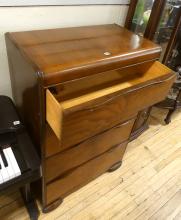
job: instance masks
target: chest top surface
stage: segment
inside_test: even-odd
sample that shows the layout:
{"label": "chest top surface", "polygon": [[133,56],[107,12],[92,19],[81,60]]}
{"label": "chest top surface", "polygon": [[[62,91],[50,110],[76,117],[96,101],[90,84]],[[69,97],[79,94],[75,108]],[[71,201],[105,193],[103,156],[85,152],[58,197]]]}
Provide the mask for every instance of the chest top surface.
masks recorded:
{"label": "chest top surface", "polygon": [[141,37],[131,32],[126,29],[114,24],[109,25],[103,25],[69,28],[64,28],[45,30],[40,30],[20,32],[7,33],[6,37],[10,39],[16,46],[16,47],[31,64],[35,70],[40,72],[45,86],[49,86],[58,83],[71,80],[97,73],[115,69],[151,60],[155,60],[159,58],[161,48],[152,42]]}

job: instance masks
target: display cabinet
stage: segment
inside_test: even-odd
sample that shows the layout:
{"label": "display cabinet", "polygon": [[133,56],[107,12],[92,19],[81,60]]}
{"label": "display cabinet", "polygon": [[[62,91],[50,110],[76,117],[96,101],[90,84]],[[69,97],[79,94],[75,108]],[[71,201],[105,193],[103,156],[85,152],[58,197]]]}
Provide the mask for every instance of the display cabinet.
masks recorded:
{"label": "display cabinet", "polygon": [[[172,88],[170,92],[168,97],[162,102],[157,105],[159,107],[169,109],[169,112],[164,122],[169,123],[171,120],[171,116],[174,111],[181,106],[180,84],[181,82],[181,0],[131,0],[125,24],[125,27],[131,30],[137,34],[145,37],[161,45],[162,49],[162,52],[160,57],[160,61],[170,67],[175,71],[177,75],[177,79]],[[147,118],[144,117],[144,123],[141,123],[141,125],[136,127],[132,134],[143,132],[146,128]],[[143,122],[143,119],[140,115],[140,120]],[[149,117],[149,114],[146,115]]]}
{"label": "display cabinet", "polygon": [[172,55],[173,49],[175,43],[176,37],[179,31],[179,27],[181,18],[181,0],[132,0],[129,8],[128,13],[125,24],[125,27],[131,30],[139,35],[143,36],[161,45],[163,50],[162,51],[161,62],[168,64],[169,59]]}

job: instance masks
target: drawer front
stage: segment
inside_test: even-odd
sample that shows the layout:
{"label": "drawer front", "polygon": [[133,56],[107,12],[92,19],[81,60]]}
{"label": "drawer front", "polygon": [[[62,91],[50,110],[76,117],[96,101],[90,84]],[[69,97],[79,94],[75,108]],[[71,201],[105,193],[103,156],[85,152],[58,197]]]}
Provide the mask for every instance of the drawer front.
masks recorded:
{"label": "drawer front", "polygon": [[155,63],[143,76],[138,74],[136,78],[125,81],[110,87],[72,99],[62,102],[58,102],[51,92],[47,89],[47,121],[61,142],[61,148],[65,149],[80,143],[85,140],[109,129],[136,116],[138,112],[150,106],[159,102],[165,98],[174,80],[174,74],[170,73],[168,68],[159,63]]}
{"label": "drawer front", "polygon": [[125,123],[117,126],[109,130],[89,139],[76,146],[54,156],[47,159],[45,163],[46,168],[46,182],[47,182],[51,181],[59,176],[65,172],[80,165],[97,156],[105,152],[112,147],[117,145],[125,141],[129,138],[135,119],[132,119]]}
{"label": "drawer front", "polygon": [[145,108],[157,103],[165,98],[172,83],[172,81],[168,80],[162,82],[153,84],[142,88],[139,88],[133,91],[128,91],[127,93],[118,95],[114,97],[110,98],[105,101],[101,102],[97,105],[93,105],[93,103],[91,107],[82,107],[82,109],[69,114],[65,114],[64,117],[62,127],[62,147],[67,148],[101,132],[105,130],[115,126],[115,125],[135,116],[137,112]]}
{"label": "drawer front", "polygon": [[54,182],[47,185],[46,188],[46,200],[47,204],[49,204],[56,200],[60,198],[62,198],[81,187],[105,172],[113,165],[122,159],[123,156],[127,145],[127,143],[124,143],[120,145],[111,149],[103,154],[71,171],[66,174],[68,175],[64,175],[59,179]]}

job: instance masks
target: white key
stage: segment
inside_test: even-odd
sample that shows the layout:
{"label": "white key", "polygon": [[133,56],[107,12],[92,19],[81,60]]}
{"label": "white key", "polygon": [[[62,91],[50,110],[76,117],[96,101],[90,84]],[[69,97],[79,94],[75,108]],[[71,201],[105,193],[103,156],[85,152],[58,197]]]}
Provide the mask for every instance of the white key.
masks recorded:
{"label": "white key", "polygon": [[2,176],[0,174],[0,184],[2,184],[4,182]]}
{"label": "white key", "polygon": [[7,148],[6,147],[6,151],[10,160],[15,172],[15,176],[17,176],[21,175],[21,172],[15,157],[13,152],[11,148],[11,147]]}
{"label": "white key", "polygon": [[18,164],[15,157],[13,152],[11,148],[12,147],[8,147],[7,149],[6,147],[6,154],[7,154],[9,159],[14,172],[15,177],[21,175],[21,172]]}
{"label": "white key", "polygon": [[5,166],[4,166],[1,156],[0,157],[0,162],[2,167],[1,171],[2,179],[3,177],[3,182],[5,182],[9,180],[9,176]]}
{"label": "white key", "polygon": [[3,182],[3,178],[1,174],[2,165],[1,164],[0,175],[0,184],[4,183]]}
{"label": "white key", "polygon": [[12,179],[16,177],[14,168],[10,160],[7,149],[4,149],[3,151],[5,156],[8,163],[8,167],[6,167],[7,171],[9,175],[10,179]]}

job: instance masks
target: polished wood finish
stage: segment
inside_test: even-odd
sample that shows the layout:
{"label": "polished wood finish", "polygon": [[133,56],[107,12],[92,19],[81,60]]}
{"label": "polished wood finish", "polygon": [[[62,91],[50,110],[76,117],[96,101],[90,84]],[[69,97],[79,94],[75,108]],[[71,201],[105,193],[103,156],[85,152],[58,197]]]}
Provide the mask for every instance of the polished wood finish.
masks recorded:
{"label": "polished wood finish", "polygon": [[111,87],[126,80],[127,79],[131,80],[131,77],[136,78],[135,74],[136,75],[139,74],[143,74],[152,66],[153,62],[153,60],[148,60],[148,61],[134,65],[127,66],[125,67],[110,71],[103,72],[96,74],[92,74],[91,76],[87,77],[80,78],[79,80],[73,80],[62,83],[59,84],[48,89],[50,89],[50,90],[59,102],[65,101],[68,100],[87,94],[89,94],[95,91],[107,88],[107,87]]}
{"label": "polished wood finish", "polygon": [[44,148],[44,157],[47,158],[56,154],[62,151],[61,142],[60,143],[59,139],[55,133],[51,128],[47,122],[45,129],[45,133]]}
{"label": "polished wood finish", "polygon": [[117,162],[111,166],[108,170],[109,173],[110,171],[110,173],[115,171],[121,167],[122,163],[122,161],[119,161]]}
{"label": "polished wood finish", "polygon": [[[42,203],[44,212],[50,210],[62,201],[64,197],[106,171],[114,170],[119,167],[126,147],[133,124],[129,124],[129,120],[135,118],[140,111],[164,99],[174,79],[174,75],[170,69],[157,62],[160,54],[160,47],[151,42],[140,37],[116,25],[101,25],[99,26],[33,31],[6,34],[6,39],[8,51],[9,64],[14,67],[10,69],[14,96],[20,109],[20,113],[26,122],[30,131],[40,150],[42,170]],[[68,158],[73,158],[77,155],[76,160],[68,161]],[[118,136],[124,126],[125,131]],[[27,100],[25,94],[29,94]]]}
{"label": "polished wood finish", "polygon": [[128,29],[130,29],[132,24],[132,20],[134,16],[136,6],[138,2],[138,0],[131,0],[130,3],[126,19],[124,27]]}
{"label": "polished wood finish", "polygon": [[48,206],[43,207],[42,211],[44,212],[42,213],[47,213],[52,211],[58,207],[63,201],[63,200],[64,199],[60,198],[58,199],[52,203],[47,205]]}
{"label": "polished wood finish", "polygon": [[[40,142],[40,126],[42,119],[43,114],[41,113],[40,98],[41,94],[40,92],[41,88],[41,84],[39,82],[38,73],[36,73],[34,69],[24,58],[23,54],[17,48],[13,42],[6,36],[6,43],[8,58],[10,73],[12,90],[13,98],[20,114],[21,119],[24,121],[27,126],[28,131],[31,133],[34,142],[37,147],[41,145]],[[37,149],[40,154],[40,148]]]}
{"label": "polished wood finish", "polygon": [[[67,148],[84,140],[116,125],[132,117],[143,108],[156,103],[163,99],[167,94],[167,88],[169,88],[173,82],[174,77],[172,73],[170,74],[170,69],[157,62],[156,62],[143,74],[138,74],[134,78],[126,75],[125,77],[121,75],[121,83],[109,87],[72,99],[61,102],[59,111],[57,110],[58,103],[48,89],[47,92],[47,115],[49,108],[52,113],[51,122],[47,117],[47,122],[56,126],[51,128],[53,129],[62,142],[62,148]],[[163,77],[170,75],[171,77],[167,84]],[[99,126],[96,126],[98,120],[100,120]],[[144,99],[146,93],[148,99]],[[52,106],[57,106],[55,110]],[[62,129],[59,127],[61,122]],[[56,104],[52,105],[53,101]],[[55,130],[57,128],[60,130]]]}
{"label": "polished wood finish", "polygon": [[144,36],[145,37],[148,39],[152,40],[154,38],[155,32],[157,28],[160,21],[160,20],[164,6],[165,6],[166,2],[165,0],[156,0],[158,1],[154,1],[153,7],[150,15],[150,19],[149,20],[145,31]]}
{"label": "polished wood finish", "polygon": [[[144,33],[144,37],[148,39],[153,40],[161,18],[164,8],[166,4],[166,0],[156,0],[158,1],[154,1],[149,20]],[[180,8],[177,15],[172,33],[165,52],[163,58],[162,63],[165,63],[163,64],[168,65],[169,58],[171,57],[174,47],[177,35],[181,25],[181,6]],[[125,27],[129,29],[131,29],[131,26],[133,18],[138,1],[136,0],[132,0],[129,7],[128,13],[126,18]]]}
{"label": "polished wood finish", "polygon": [[126,149],[127,143],[124,143],[120,145],[115,147],[114,147],[107,151],[103,154],[89,161],[74,169],[69,171],[66,175],[64,175],[52,183],[48,184],[47,187],[47,203],[50,204],[58,197],[62,198],[69,194],[77,188],[77,189],[89,182],[90,180],[94,179],[100,175],[105,172],[117,162],[121,160],[123,156]]}
{"label": "polished wood finish", "polygon": [[46,93],[46,119],[58,138],[61,140],[61,138],[62,128],[61,130],[62,125],[63,109],[56,100],[49,90],[47,90]]}
{"label": "polished wood finish", "polygon": [[103,153],[108,150],[113,146],[115,146],[125,141],[129,138],[135,119],[133,119],[127,122],[126,122],[106,131],[87,140],[74,147],[54,156],[47,159],[45,165],[46,163],[46,181],[48,182],[54,179],[60,175],[71,169],[76,167],[97,156]]}
{"label": "polished wood finish", "polygon": [[[166,2],[165,0],[157,0],[155,1],[154,1],[150,16],[149,20],[144,33],[144,37],[148,39],[152,40],[155,34],[155,32],[159,23],[162,13],[164,7]],[[138,1],[139,0],[131,0],[130,6],[129,7],[128,12],[125,23],[125,28],[130,29],[131,29],[132,22],[134,15],[135,11]]]}
{"label": "polished wood finish", "polygon": [[148,108],[147,108],[143,110],[138,113],[137,118],[135,122],[132,130],[131,135],[129,140],[132,141],[138,137],[140,135],[146,130],[148,129],[148,125],[147,122],[149,118],[151,109],[151,107],[150,107]]}
{"label": "polished wood finish", "polygon": [[[49,30],[31,31],[7,34],[8,36],[25,56],[28,61],[32,63],[35,69],[41,74],[42,82],[44,86],[48,86],[62,82],[76,79],[97,73],[131,65],[136,63],[158,58],[160,53],[160,47],[150,41],[144,39],[140,39],[132,33],[117,25],[101,25],[101,26],[55,29]],[[109,52],[109,55],[105,55],[104,52]],[[135,52],[130,55],[130,51],[135,51]],[[123,44],[126,38],[127,43]]]}
{"label": "polished wood finish", "polygon": [[[181,164],[181,142],[180,133],[181,115],[179,111],[175,113],[171,124],[164,126],[160,123],[164,117],[165,110],[153,108],[150,116],[149,129],[133,142],[129,143],[124,156],[122,167],[115,172],[102,175],[95,180],[68,196],[60,206],[55,210],[49,213],[45,214],[40,211],[40,215],[39,219],[43,220],[62,219],[80,220],[81,219],[92,219],[90,218],[108,220],[112,219],[116,220],[125,219],[131,220],[142,219],[168,219],[181,220],[181,194],[180,190],[181,182],[181,174],[180,170]],[[0,219],[29,219],[28,214],[24,206],[19,193],[16,191],[14,192],[9,192],[0,197]],[[39,209],[42,208],[38,201]]]}

